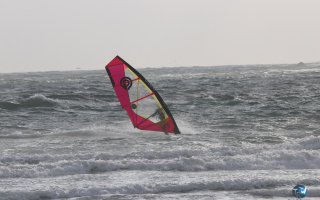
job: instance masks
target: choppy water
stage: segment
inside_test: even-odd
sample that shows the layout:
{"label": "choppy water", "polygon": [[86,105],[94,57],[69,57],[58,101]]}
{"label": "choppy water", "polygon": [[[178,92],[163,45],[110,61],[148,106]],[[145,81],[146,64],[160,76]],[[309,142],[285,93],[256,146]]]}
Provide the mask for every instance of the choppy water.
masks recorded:
{"label": "choppy water", "polygon": [[182,68],[146,69],[140,70],[159,92],[170,108],[182,133],[176,136],[152,132],[135,130],[115,97],[111,84],[105,71],[88,71],[0,74],[0,199],[89,199],[267,199],[290,199],[291,190],[296,183],[306,184],[310,190],[309,199],[320,197],[320,64],[307,64],[302,66],[294,65],[200,67]]}

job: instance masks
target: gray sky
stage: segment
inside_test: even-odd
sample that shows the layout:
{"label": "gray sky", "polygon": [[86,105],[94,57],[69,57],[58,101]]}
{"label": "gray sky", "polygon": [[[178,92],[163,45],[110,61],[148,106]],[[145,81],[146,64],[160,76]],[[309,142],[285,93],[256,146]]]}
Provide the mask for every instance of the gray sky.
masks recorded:
{"label": "gray sky", "polygon": [[82,69],[103,69],[106,63],[116,55],[119,55],[136,67],[184,66],[244,64],[285,63],[309,62],[320,61],[320,0],[157,0],[11,0],[0,0],[0,72],[63,70],[72,70],[78,67]]}

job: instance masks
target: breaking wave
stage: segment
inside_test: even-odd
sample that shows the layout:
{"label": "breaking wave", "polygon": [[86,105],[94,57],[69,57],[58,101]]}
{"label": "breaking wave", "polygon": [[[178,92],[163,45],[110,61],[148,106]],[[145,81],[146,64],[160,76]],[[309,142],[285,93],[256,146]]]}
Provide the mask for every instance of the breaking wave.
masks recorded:
{"label": "breaking wave", "polygon": [[[86,154],[68,154],[52,155],[48,154],[22,155],[17,155],[14,157],[5,157],[0,158],[0,178],[18,178],[52,177],[79,174],[92,174],[103,173],[113,171],[178,171],[184,172],[230,170],[270,170],[293,169],[317,169],[320,164],[320,152],[315,150],[320,149],[320,144],[314,141],[319,141],[319,137],[313,137],[295,142],[289,142],[285,144],[280,144],[270,147],[263,145],[259,148],[249,145],[241,149],[234,147],[219,146],[214,148],[193,150],[175,150],[140,152],[134,152],[126,154],[110,154],[106,153]],[[116,140],[112,140],[112,142],[118,142],[122,140],[121,138]],[[299,151],[295,150],[299,147]]]}
{"label": "breaking wave", "polygon": [[[208,173],[207,176],[211,178],[210,180],[203,181],[205,174],[190,174],[190,178],[182,182],[178,180],[172,181],[162,181],[154,182],[150,177],[155,175],[152,173],[144,173],[141,181],[134,181],[129,177],[133,174],[127,174],[128,178],[128,183],[120,183],[115,185],[109,184],[102,179],[92,176],[68,177],[56,180],[56,184],[60,184],[60,187],[52,187],[49,180],[40,179],[40,183],[48,185],[45,187],[35,184],[31,186],[33,189],[29,191],[18,191],[4,192],[0,191],[0,199],[4,199],[8,200],[13,199],[23,199],[27,200],[32,199],[45,199],[68,198],[92,196],[100,196],[113,194],[124,195],[131,195],[135,194],[144,195],[144,194],[189,193],[195,191],[228,191],[232,192],[237,191],[243,193],[250,193],[255,195],[280,197],[288,195],[288,190],[275,189],[276,193],[271,193],[263,190],[263,188],[280,187],[293,184],[293,181],[288,179],[281,172],[277,172],[278,178],[268,174],[264,180],[258,177],[265,174],[265,171],[260,171],[250,175],[240,174],[229,175],[225,173],[226,179],[217,177],[213,174]],[[70,184],[79,179],[90,182],[96,178],[94,185],[84,187],[81,182],[76,185]],[[310,179],[302,180],[310,185],[315,185],[319,183],[316,177],[311,178],[311,174],[305,174]],[[185,174],[176,175],[170,174],[163,174],[158,177],[185,177]],[[21,180],[25,184],[31,183],[31,180]],[[108,178],[106,175],[104,179]],[[235,178],[236,176],[240,178]]]}

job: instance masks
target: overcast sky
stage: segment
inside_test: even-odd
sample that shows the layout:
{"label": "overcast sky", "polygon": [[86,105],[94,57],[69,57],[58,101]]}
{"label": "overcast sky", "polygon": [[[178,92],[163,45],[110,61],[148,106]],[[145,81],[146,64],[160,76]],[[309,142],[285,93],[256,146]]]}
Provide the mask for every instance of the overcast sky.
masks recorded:
{"label": "overcast sky", "polygon": [[135,67],[207,66],[237,64],[296,63],[301,61],[306,62],[320,61],[320,0],[157,0],[11,0],[0,0],[0,72],[36,71],[86,69],[103,69],[106,63],[116,55],[119,55]]}

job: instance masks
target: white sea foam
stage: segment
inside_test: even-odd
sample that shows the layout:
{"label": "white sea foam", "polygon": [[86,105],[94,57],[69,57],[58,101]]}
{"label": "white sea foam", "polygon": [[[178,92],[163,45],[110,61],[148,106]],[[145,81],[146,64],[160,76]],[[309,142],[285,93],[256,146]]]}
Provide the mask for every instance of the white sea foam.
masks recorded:
{"label": "white sea foam", "polygon": [[[272,147],[265,145],[256,146],[251,144],[244,145],[240,150],[238,147],[230,147],[221,145],[211,146],[205,142],[197,142],[197,146],[203,146],[196,149],[188,148],[178,149],[157,150],[152,148],[147,151],[136,151],[125,153],[105,153],[67,154],[59,154],[55,155],[49,154],[36,154],[32,155],[18,154],[14,156],[10,155],[5,155],[0,158],[0,177],[5,178],[26,177],[24,178],[41,177],[51,177],[80,174],[86,174],[103,173],[111,171],[125,170],[158,171],[193,171],[242,170],[263,170],[290,169],[317,169],[320,164],[319,158],[320,156],[320,151],[313,151],[319,147],[314,145],[319,138],[312,136],[310,138],[294,141],[290,141],[284,144],[277,144]],[[113,142],[121,141],[121,139],[111,140]]]}
{"label": "white sea foam", "polygon": [[[318,179],[314,176],[320,175],[317,171],[303,171],[274,171],[271,175],[269,171],[238,171],[228,172],[226,171],[218,173],[214,172],[192,172],[186,173],[182,172],[176,173],[173,172],[159,173],[153,171],[147,172],[119,172],[110,174],[90,175],[82,175],[68,176],[51,179],[8,179],[1,182],[0,199],[27,199],[60,198],[68,198],[84,196],[100,196],[108,194],[153,194],[176,193],[184,193],[196,191],[240,191],[243,193],[254,193],[262,195],[267,194],[267,191],[263,192],[264,188],[276,187],[283,188],[286,186],[287,190],[281,189],[278,190],[270,196],[285,196],[291,190],[291,186],[295,181],[304,177],[310,187],[319,183]],[[10,183],[16,189],[12,191],[7,187],[3,187],[6,182]],[[29,188],[23,188],[24,185],[29,185]],[[126,181],[122,181],[125,177]]]}

